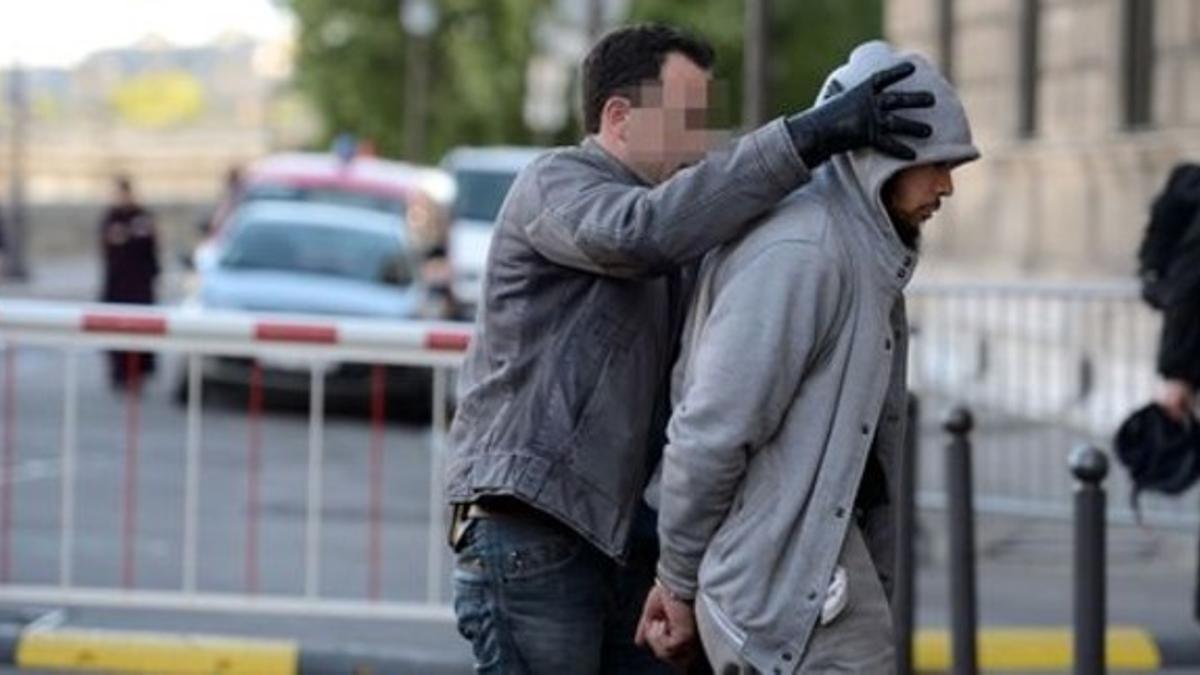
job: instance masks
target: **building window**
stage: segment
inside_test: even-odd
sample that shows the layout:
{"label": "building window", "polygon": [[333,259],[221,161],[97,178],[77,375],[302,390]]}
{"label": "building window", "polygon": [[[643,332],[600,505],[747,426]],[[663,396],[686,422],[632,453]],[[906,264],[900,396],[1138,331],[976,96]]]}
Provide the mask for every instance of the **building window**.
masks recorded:
{"label": "building window", "polygon": [[1123,0],[1122,71],[1122,102],[1123,126],[1128,129],[1146,128],[1152,124],[1152,92],[1154,57],[1154,0]]}
{"label": "building window", "polygon": [[1021,138],[1028,138],[1035,136],[1037,131],[1038,100],[1040,48],[1040,0],[1022,0],[1020,20],[1020,42],[1018,46],[1018,89],[1017,133]]}
{"label": "building window", "polygon": [[937,23],[939,32],[938,37],[938,47],[942,73],[947,81],[953,82],[954,22],[954,5],[953,0],[939,0]]}

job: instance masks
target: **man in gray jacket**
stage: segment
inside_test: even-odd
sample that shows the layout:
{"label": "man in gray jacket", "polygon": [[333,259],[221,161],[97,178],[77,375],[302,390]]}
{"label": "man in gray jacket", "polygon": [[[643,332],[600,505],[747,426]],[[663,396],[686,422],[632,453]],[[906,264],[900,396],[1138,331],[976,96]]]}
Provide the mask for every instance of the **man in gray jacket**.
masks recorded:
{"label": "man in gray jacket", "polygon": [[704,648],[717,674],[823,672],[886,673],[893,669],[893,638],[887,596],[892,574],[894,469],[904,434],[906,389],[906,319],[903,291],[915,267],[921,226],[953,191],[950,170],[978,157],[965,112],[952,88],[922,56],[898,53],[883,42],[862,44],[827,80],[820,100],[827,106],[877,71],[904,61],[917,64],[912,83],[935,94],[936,106],[913,116],[933,126],[933,136],[914,143],[918,158],[904,161],[869,149],[839,154],[814,173],[813,183],[787,200],[740,239],[711,253],[703,263],[673,382],[674,407],[661,471],[659,584],[648,599],[638,634],[667,658],[686,653],[693,607]]}
{"label": "man in gray jacket", "polygon": [[474,337],[462,371],[459,406],[450,433],[447,495],[456,512],[451,539],[457,555],[454,580],[459,631],[472,643],[479,673],[661,673],[666,666],[632,642],[642,602],[654,580],[655,519],[641,498],[649,472],[657,463],[668,411],[667,386],[691,283],[685,267],[715,246],[741,234],[752,220],[809,179],[810,171],[835,153],[866,145],[904,157],[913,153],[891,135],[928,136],[928,126],[893,115],[896,109],[932,106],[930,94],[884,91],[913,70],[909,64],[875,76],[830,105],[773,122],[712,153],[706,120],[712,51],[706,43],[664,26],[640,26],[614,31],[593,48],[584,65],[585,124],[590,135],[579,147],[550,151],[519,174],[497,219]]}

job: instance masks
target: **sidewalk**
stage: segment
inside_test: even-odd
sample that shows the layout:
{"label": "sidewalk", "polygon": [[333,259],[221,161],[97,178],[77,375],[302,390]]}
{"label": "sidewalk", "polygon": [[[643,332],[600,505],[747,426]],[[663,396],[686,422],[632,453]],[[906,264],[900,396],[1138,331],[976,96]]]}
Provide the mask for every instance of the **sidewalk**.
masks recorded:
{"label": "sidewalk", "polygon": [[[980,633],[979,654],[983,666],[1006,664],[1005,672],[1068,672],[1070,662],[1073,591],[1073,533],[1071,523],[1007,517],[979,516],[976,521],[977,587]],[[1195,534],[1120,526],[1108,527],[1107,612],[1109,631],[1109,667],[1115,672],[1145,672],[1200,673],[1200,626],[1191,615],[1196,582],[1197,543]],[[944,512],[925,511],[921,513],[922,536],[919,541],[918,624],[921,630],[914,651],[919,664],[936,671],[948,664],[950,607]]]}
{"label": "sidewalk", "polygon": [[44,299],[83,301],[90,301],[95,299],[98,293],[100,278],[99,260],[90,256],[31,261],[29,266],[30,278],[22,281],[0,278],[0,297],[14,297]]}
{"label": "sidewalk", "polygon": [[[1071,523],[1063,521],[1040,521],[1016,517],[978,516],[976,522],[978,586],[981,625],[1069,625],[1072,619],[1073,535]],[[1196,587],[1197,543],[1196,534],[1110,525],[1108,532],[1108,624],[1141,626],[1156,632],[1181,632],[1200,642],[1200,626],[1192,617],[1193,594]],[[921,513],[922,535],[919,541],[918,623],[923,626],[949,626],[948,570],[945,554],[945,512],[925,511]]]}
{"label": "sidewalk", "polygon": [[[17,281],[0,277],[0,297],[91,302],[96,301],[99,293],[101,276],[100,261],[94,256],[72,256],[31,261],[29,267],[31,273],[29,280]],[[183,271],[175,262],[164,257],[161,261],[164,271],[159,281],[159,302],[164,303],[170,302],[179,297]]]}

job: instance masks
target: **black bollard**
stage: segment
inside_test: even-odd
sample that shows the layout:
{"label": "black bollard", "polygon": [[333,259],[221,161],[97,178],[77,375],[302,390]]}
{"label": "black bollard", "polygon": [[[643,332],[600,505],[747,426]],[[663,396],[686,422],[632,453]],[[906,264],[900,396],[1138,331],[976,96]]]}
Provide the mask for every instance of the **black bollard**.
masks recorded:
{"label": "black bollard", "polygon": [[915,542],[917,536],[916,501],[919,425],[919,399],[911,392],[908,398],[906,432],[903,451],[898,462],[898,472],[896,528],[896,571],[893,606],[896,648],[896,672],[900,675],[910,675],[913,671],[912,643],[915,623],[916,569]]}
{"label": "black bollard", "polygon": [[946,486],[948,498],[949,527],[950,596],[952,607],[952,672],[956,675],[974,675],[977,671],[977,647],[976,643],[977,605],[974,542],[973,497],[970,432],[973,428],[973,419],[969,410],[958,406],[947,417],[942,428],[951,436],[946,448]]}
{"label": "black bollard", "polygon": [[1074,605],[1074,672],[1078,675],[1099,675],[1105,672],[1106,584],[1106,498],[1103,483],[1108,471],[1108,460],[1106,454],[1095,447],[1083,446],[1072,452],[1069,462],[1071,471],[1076,479],[1075,494],[1074,572],[1075,576]]}

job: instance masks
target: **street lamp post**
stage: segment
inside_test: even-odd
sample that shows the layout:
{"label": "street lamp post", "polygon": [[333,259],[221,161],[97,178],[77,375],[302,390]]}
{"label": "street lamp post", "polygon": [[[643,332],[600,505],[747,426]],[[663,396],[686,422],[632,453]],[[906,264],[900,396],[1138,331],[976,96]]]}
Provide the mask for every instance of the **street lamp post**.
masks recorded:
{"label": "street lamp post", "polygon": [[400,20],[406,34],[405,122],[405,155],[409,160],[418,161],[425,157],[428,113],[428,95],[430,68],[430,43],[439,21],[436,0],[402,0],[400,7]]}
{"label": "street lamp post", "polygon": [[743,127],[748,129],[756,127],[765,121],[767,105],[768,79],[768,57],[769,49],[768,26],[770,7],[770,0],[744,0],[744,84],[742,117]]}
{"label": "street lamp post", "polygon": [[588,5],[586,21],[586,28],[588,36],[588,42],[593,45],[601,36],[604,30],[605,22],[605,4],[604,0],[588,0]]}
{"label": "street lamp post", "polygon": [[26,278],[28,273],[26,261],[26,219],[24,182],[25,164],[25,150],[27,115],[24,75],[19,64],[15,62],[9,72],[8,90],[10,125],[9,190],[10,194],[8,227],[5,245],[5,277],[21,280]]}

